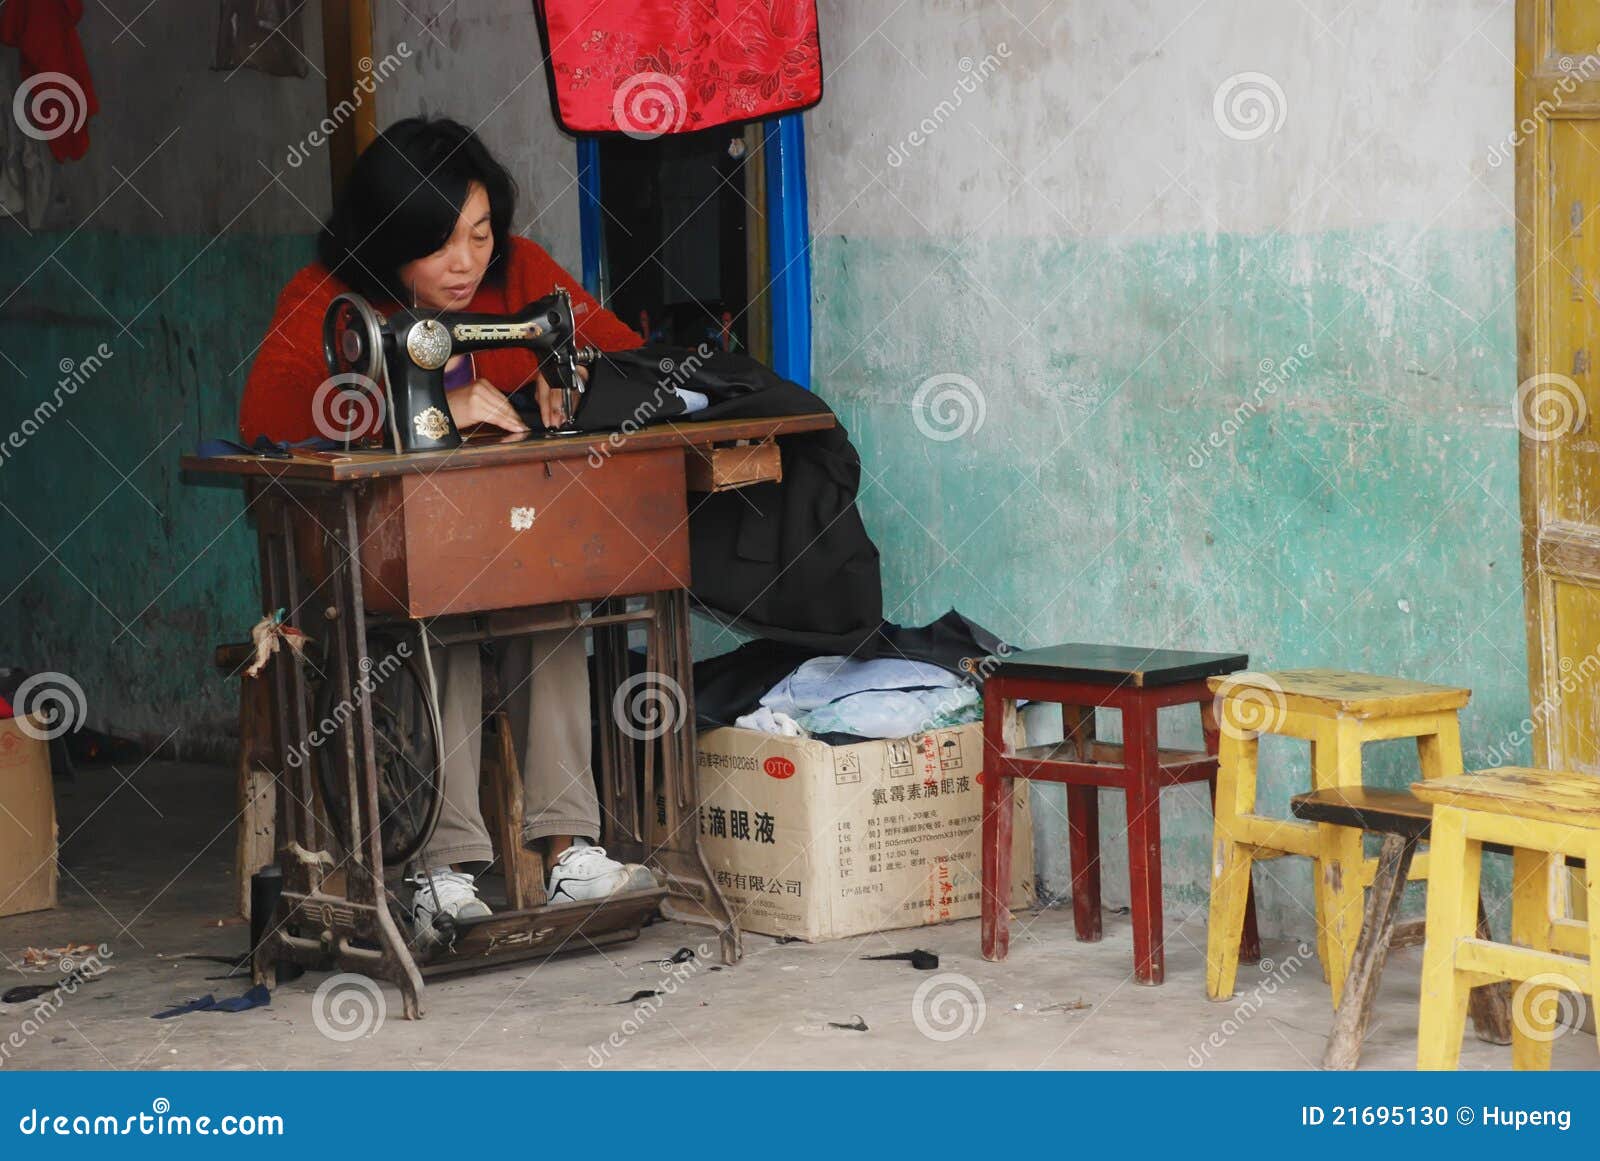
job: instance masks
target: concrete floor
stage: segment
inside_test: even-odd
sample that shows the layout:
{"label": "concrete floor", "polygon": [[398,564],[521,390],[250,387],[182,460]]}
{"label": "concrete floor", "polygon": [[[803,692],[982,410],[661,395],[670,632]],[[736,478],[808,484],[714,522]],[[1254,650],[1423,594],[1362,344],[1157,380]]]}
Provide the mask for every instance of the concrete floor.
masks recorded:
{"label": "concrete floor", "polygon": [[[968,1068],[1247,1069],[1316,1067],[1330,1020],[1330,1002],[1314,957],[1290,943],[1269,943],[1263,964],[1242,969],[1238,995],[1230,1006],[1211,1004],[1203,996],[1203,915],[1169,915],[1166,986],[1150,990],[1133,983],[1127,918],[1108,913],[1103,943],[1076,944],[1068,910],[1018,915],[1009,963],[987,964],[979,957],[976,920],[814,946],[747,934],[744,963],[723,969],[711,957],[671,970],[658,964],[680,947],[711,944],[702,928],[658,922],[636,942],[428,985],[422,1022],[400,1020],[393,988],[374,1007],[361,992],[315,997],[329,976],[309,975],[276,989],[270,1007],[237,1014],[198,1013],[156,1022],[150,1014],[199,994],[238,995],[244,982],[206,979],[227,969],[182,953],[236,954],[247,944],[246,928],[232,920],[232,774],[220,767],[151,763],[136,771],[88,770],[72,786],[58,786],[63,844],[61,906],[54,911],[0,920],[0,984],[40,982],[15,967],[23,947],[107,943],[113,971],[73,995],[36,1031],[27,1020],[35,1005],[0,1005],[0,1045],[17,1032],[23,1047],[6,1047],[0,1068],[49,1069],[448,1068]],[[1420,952],[1411,948],[1392,957],[1363,1068],[1410,1068],[1413,1063]],[[1573,1033],[1555,1044],[1557,1067],[1600,1067],[1592,1037]],[[859,957],[916,947],[939,954],[938,973]],[[1465,1068],[1508,1068],[1509,1051],[1467,1037]],[[627,999],[646,988],[668,993],[641,1005]],[[340,1013],[369,1030],[351,1040]],[[861,1018],[868,1030],[839,1029]]]}

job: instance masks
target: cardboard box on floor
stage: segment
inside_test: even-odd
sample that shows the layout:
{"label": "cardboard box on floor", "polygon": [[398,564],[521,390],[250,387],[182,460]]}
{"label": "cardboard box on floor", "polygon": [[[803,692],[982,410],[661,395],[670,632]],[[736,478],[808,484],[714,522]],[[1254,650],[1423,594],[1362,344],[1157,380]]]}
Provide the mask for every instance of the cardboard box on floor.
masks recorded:
{"label": "cardboard box on floor", "polygon": [[[815,941],[978,916],[981,902],[981,789],[982,722],[902,738],[839,746],[730,727],[714,729],[698,736],[697,753],[702,801],[701,842],[716,879],[745,930]],[[1033,902],[1033,842],[1027,793],[1018,793],[1014,828],[1012,904],[1020,908]]]}
{"label": "cardboard box on floor", "polygon": [[0,917],[53,908],[57,901],[56,822],[48,743],[25,733],[17,719],[0,719]]}

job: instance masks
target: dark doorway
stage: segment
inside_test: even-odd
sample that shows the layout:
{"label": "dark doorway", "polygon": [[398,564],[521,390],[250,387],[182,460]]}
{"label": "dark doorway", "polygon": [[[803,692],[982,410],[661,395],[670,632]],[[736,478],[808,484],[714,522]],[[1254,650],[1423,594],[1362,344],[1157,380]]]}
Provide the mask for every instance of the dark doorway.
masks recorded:
{"label": "dark doorway", "polygon": [[751,311],[752,234],[764,254],[757,182],[760,134],[738,127],[723,128],[646,140],[610,137],[599,144],[604,259],[602,269],[607,307],[651,341],[693,347],[703,343],[763,355],[765,328]]}

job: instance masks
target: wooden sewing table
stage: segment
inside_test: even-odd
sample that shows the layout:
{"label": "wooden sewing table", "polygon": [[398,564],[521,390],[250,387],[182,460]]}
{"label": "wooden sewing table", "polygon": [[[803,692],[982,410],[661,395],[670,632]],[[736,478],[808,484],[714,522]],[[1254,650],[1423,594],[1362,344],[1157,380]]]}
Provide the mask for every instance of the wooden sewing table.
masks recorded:
{"label": "wooden sewing table", "polygon": [[[688,597],[690,572],[687,492],[723,486],[756,461],[777,462],[773,437],[833,427],[831,414],[649,426],[630,434],[470,438],[460,449],[436,452],[296,452],[286,459],[247,455],[182,459],[182,469],[198,476],[242,479],[257,524],[264,608],[287,610],[286,623],[325,643],[322,658],[337,689],[350,692],[349,728],[341,728],[340,794],[330,796],[305,759],[322,717],[313,710],[307,660],[284,648],[268,662],[271,740],[263,754],[276,794],[275,848],[283,876],[283,895],[255,955],[257,979],[268,978],[282,960],[355,972],[396,983],[408,1018],[420,1017],[423,977],[524,960],[633,937],[657,911],[715,928],[725,963],[740,957],[738,926],[700,851]],[[385,865],[372,698],[360,678],[375,669],[368,635],[417,634],[423,620],[436,643],[480,641],[549,629],[592,632],[599,706],[641,688],[628,669],[628,631],[642,627],[647,641],[646,696],[667,714],[658,745],[602,709],[598,752],[603,844],[616,859],[647,864],[665,886],[591,902],[547,904],[540,881],[522,881],[502,848],[510,909],[462,923],[453,943],[419,954],[406,940],[390,909],[389,881],[404,869]],[[501,819],[496,844],[516,846],[516,819]]]}

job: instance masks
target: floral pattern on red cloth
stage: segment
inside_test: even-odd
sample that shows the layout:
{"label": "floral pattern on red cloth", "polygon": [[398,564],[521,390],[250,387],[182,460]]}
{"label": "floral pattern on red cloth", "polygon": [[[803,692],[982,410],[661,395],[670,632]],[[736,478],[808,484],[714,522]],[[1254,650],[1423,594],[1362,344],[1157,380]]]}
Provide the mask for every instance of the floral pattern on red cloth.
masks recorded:
{"label": "floral pattern on red cloth", "polygon": [[821,98],[822,80],[815,0],[545,0],[541,6],[556,116],[564,129],[578,133],[620,132],[642,140],[766,117],[812,106]]}

